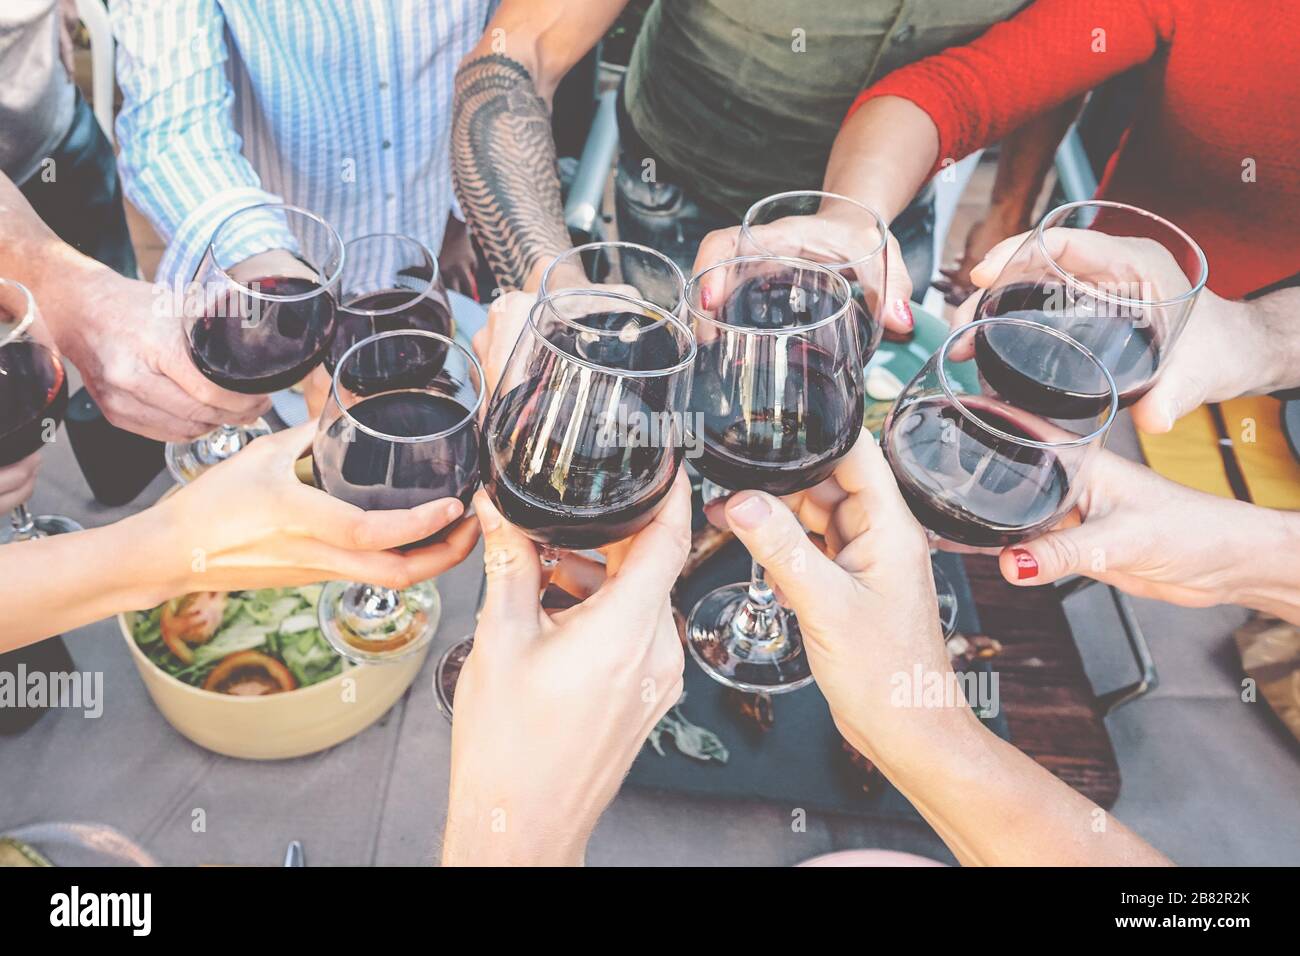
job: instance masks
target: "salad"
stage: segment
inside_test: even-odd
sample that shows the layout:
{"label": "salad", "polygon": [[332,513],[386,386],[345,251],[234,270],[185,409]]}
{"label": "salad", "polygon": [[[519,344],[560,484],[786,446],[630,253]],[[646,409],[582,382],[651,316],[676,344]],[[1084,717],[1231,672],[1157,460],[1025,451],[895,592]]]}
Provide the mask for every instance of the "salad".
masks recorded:
{"label": "salad", "polygon": [[197,688],[238,696],[256,696],[290,691],[328,679],[342,672],[343,660],[320,634],[316,607],[321,591],[320,584],[296,588],[222,592],[196,592],[172,600],[153,609],[128,615],[132,637],[150,661],[164,672]]}

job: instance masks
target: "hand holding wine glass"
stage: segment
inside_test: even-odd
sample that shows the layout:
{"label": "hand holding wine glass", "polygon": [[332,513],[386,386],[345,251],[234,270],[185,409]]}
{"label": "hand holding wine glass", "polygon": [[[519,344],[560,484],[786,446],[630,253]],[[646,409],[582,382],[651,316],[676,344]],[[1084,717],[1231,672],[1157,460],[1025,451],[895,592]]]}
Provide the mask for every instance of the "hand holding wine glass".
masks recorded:
{"label": "hand holding wine glass", "polygon": [[[543,572],[536,544],[502,517],[485,492],[476,496],[475,507],[484,528],[487,591],[471,654],[461,673],[456,692],[452,745],[450,796],[442,857],[444,865],[580,865],[595,821],[615,795],[650,730],[681,695],[684,659],[668,596],[690,547],[690,487],[680,471],[663,506],[646,526],[610,552],[610,574],[588,600],[559,612],[544,611],[538,598]],[[509,825],[503,834],[493,825],[502,811]]]}
{"label": "hand holding wine glass", "polygon": [[1300,516],[1199,492],[1163,478],[1146,467],[1101,450],[1085,476],[1075,508],[1051,530],[1001,551],[1000,568],[1007,581],[1020,587],[1047,584],[1076,574],[1094,578],[1131,594],[1188,607],[1235,604],[1267,610],[1294,622],[1300,622],[1300,580],[1295,563],[1300,551]]}
{"label": "hand holding wine glass", "polygon": [[[975,303],[966,302],[955,319],[1018,318],[1037,322],[1064,332],[1091,351],[1109,371],[1117,384],[1121,408],[1140,403],[1178,363],[1183,333],[1208,276],[1206,257],[1194,240],[1174,224],[1137,207],[1100,200],[1064,204],[1050,213],[1008,253],[1009,239],[990,253],[988,267],[981,265],[971,275],[986,288]],[[1164,432],[1173,425],[1169,399],[1163,393],[1136,412],[1140,425]],[[1199,391],[1188,379],[1196,379],[1195,361],[1169,389],[1176,395],[1188,389]],[[1016,374],[1038,374],[1028,368],[1006,370]],[[1001,262],[995,279],[988,276],[995,262]]]}
{"label": "hand holding wine glass", "polygon": [[[1178,419],[1202,404],[1289,387],[1296,382],[1295,368],[1284,368],[1295,349],[1282,346],[1289,332],[1251,303],[1226,300],[1207,288],[1199,293],[1176,348],[1151,390],[1132,405],[1131,413],[1138,428],[1149,433],[1167,433]],[[1050,253],[1072,274],[1111,274],[1116,282],[1146,282],[1154,295],[1168,300],[1187,288],[1187,277],[1165,245],[1150,239],[1115,236],[1092,230],[1053,229],[1043,234]],[[989,289],[1031,232],[1004,239],[969,273],[977,289]],[[975,317],[978,293],[959,308],[954,321],[961,324]]]}
{"label": "hand holding wine glass", "polygon": [[[914,325],[909,303],[912,287],[897,241],[874,211],[847,197],[820,191],[810,190],[776,194],[756,202],[747,212],[741,225],[713,231],[701,241],[693,269],[697,276],[722,261],[735,256],[766,255],[803,258],[842,273],[857,287],[869,334],[863,335],[864,360],[870,357],[884,328],[901,335],[910,334]],[[719,302],[722,291],[709,285],[702,291],[705,301]]]}

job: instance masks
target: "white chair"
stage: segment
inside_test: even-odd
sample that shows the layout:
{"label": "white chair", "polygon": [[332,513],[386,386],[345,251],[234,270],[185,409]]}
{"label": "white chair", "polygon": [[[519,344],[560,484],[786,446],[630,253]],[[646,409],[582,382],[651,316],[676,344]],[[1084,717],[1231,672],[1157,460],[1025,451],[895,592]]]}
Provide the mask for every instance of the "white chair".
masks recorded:
{"label": "white chair", "polygon": [[114,141],[113,125],[115,62],[115,46],[108,12],[102,0],[76,0],[78,15],[89,33],[92,64],[92,108],[98,122],[110,142]]}

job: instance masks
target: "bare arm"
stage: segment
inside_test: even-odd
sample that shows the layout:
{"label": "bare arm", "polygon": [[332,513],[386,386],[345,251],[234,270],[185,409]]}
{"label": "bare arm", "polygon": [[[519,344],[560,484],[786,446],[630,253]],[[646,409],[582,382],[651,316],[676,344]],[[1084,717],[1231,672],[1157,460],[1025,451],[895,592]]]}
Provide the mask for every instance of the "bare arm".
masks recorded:
{"label": "bare arm", "polygon": [[506,0],[457,72],[452,139],[452,160],[456,194],[472,231],[502,287],[535,290],[548,261],[571,246],[565,223],[550,119],[550,99],[564,74],[600,39],[627,0],[592,0],[578,16],[562,0]]}
{"label": "bare arm", "polygon": [[928,114],[909,100],[892,95],[868,101],[845,122],[836,137],[828,162],[823,189],[859,200],[873,208],[889,223],[904,209],[926,181],[937,160],[939,145],[938,130]]}

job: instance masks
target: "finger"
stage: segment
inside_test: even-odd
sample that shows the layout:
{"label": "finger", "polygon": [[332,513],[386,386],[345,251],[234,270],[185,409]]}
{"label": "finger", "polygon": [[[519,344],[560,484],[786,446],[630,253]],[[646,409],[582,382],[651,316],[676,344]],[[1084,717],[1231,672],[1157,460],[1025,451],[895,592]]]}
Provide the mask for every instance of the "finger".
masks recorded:
{"label": "finger", "polygon": [[684,469],[679,469],[672,488],[653,520],[633,538],[624,554],[610,557],[609,580],[602,592],[640,603],[666,597],[680,574],[691,546],[691,488]]}
{"label": "finger", "polygon": [[[738,246],[740,227],[736,226],[713,231],[706,235],[698,248],[693,268],[693,274],[698,276],[706,270],[722,261],[739,255]],[[710,311],[718,307],[723,300],[725,291],[725,270],[716,270],[707,276],[702,277],[696,304],[704,311]]]}
{"label": "finger", "polygon": [[36,479],[35,473],[31,473],[14,486],[0,489],[0,512],[6,512],[11,511],[19,505],[27,502],[35,491]]}
{"label": "finger", "polygon": [[1032,233],[1025,232],[1001,240],[988,251],[981,261],[973,266],[970,271],[970,281],[980,288],[990,287],[1016,251]]}
{"label": "finger", "polygon": [[217,419],[217,423],[240,424],[254,420],[270,408],[269,395],[246,395],[225,390],[217,386],[200,373],[188,356],[168,354],[163,361],[161,370],[165,376],[193,401],[206,406]]}
{"label": "finger", "polygon": [[605,581],[607,576],[606,564],[578,554],[566,553],[562,558],[551,579],[551,583],[580,600],[584,600],[599,589]]}
{"label": "finger", "polygon": [[172,442],[187,442],[212,430],[212,424],[181,418],[145,404],[131,394],[118,390],[105,392],[101,389],[91,388],[92,394],[107,420],[116,427],[159,441]]}
{"label": "finger", "polygon": [[[484,620],[527,622],[536,620],[540,605],[541,569],[535,545],[523,533],[504,520],[487,494],[481,490],[474,497],[474,507],[484,534],[484,562],[487,583],[482,615]],[[510,627],[492,628],[479,628],[484,631],[511,631]]]}
{"label": "finger", "polygon": [[885,292],[886,306],[884,320],[886,327],[895,333],[908,334],[913,331],[914,321],[909,302],[913,288],[912,282],[901,253],[901,248],[891,232],[887,246],[887,276]]}
{"label": "finger", "polygon": [[999,567],[1005,579],[1013,585],[1030,586],[1051,583],[1076,573],[1096,577],[1101,572],[1122,570],[1126,562],[1124,537],[1107,531],[1105,519],[1054,531],[1003,550],[999,556]]}
{"label": "finger", "polygon": [[476,546],[480,533],[480,523],[472,516],[465,516],[451,529],[444,540],[400,554],[407,572],[416,582],[436,577],[457,566],[467,559]]}
{"label": "finger", "polygon": [[823,617],[827,606],[843,606],[848,576],[811,543],[795,516],[779,500],[760,492],[742,492],[732,497],[727,507],[727,516],[732,530],[747,548],[751,556],[764,568],[771,583],[779,588],[801,619],[812,625]]}

